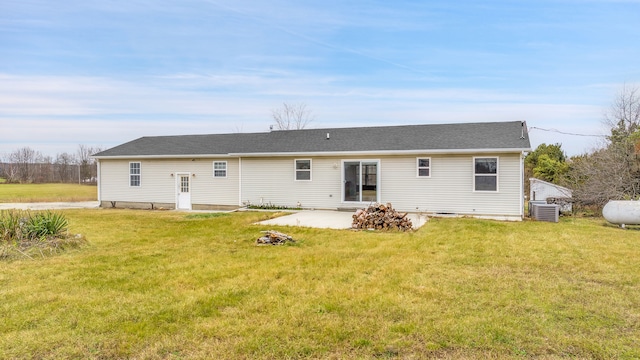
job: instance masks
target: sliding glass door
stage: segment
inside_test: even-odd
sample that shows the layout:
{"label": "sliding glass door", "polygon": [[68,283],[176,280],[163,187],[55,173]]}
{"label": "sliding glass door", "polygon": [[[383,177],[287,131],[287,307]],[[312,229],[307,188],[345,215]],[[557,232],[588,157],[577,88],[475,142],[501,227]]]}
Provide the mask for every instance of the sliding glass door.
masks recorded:
{"label": "sliding glass door", "polygon": [[378,177],[378,161],[345,161],[343,164],[343,180],[344,185],[343,202],[378,202]]}

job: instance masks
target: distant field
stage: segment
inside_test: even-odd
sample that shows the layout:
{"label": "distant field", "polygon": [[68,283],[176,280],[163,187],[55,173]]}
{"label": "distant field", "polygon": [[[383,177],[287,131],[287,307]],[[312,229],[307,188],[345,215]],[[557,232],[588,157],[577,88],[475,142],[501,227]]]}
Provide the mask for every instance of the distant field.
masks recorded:
{"label": "distant field", "polygon": [[9,184],[3,183],[0,179],[0,203],[21,202],[56,202],[79,201],[92,201],[97,200],[97,190],[96,186],[72,184]]}
{"label": "distant field", "polygon": [[52,257],[0,262],[0,359],[428,359],[640,359],[640,232],[608,226],[602,219],[563,218],[560,223],[491,221],[470,219],[433,219],[417,231],[410,233],[312,229],[295,227],[274,227],[299,241],[290,246],[255,246],[255,241],[267,227],[252,224],[275,215],[267,212],[244,212],[205,217],[181,212],[108,209],[63,211],[69,219],[71,234],[84,234],[90,245]]}

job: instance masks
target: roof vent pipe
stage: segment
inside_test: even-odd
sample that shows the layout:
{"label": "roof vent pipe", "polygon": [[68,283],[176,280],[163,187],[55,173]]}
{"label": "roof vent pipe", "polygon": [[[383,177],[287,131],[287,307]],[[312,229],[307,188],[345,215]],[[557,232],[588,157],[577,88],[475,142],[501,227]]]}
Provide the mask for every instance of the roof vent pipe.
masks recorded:
{"label": "roof vent pipe", "polygon": [[523,120],[521,123],[522,127],[521,131],[521,135],[520,139],[525,139],[525,133],[524,135],[525,127],[525,123]]}
{"label": "roof vent pipe", "polygon": [[327,133],[326,135],[326,139],[329,140],[330,138],[330,133]]}

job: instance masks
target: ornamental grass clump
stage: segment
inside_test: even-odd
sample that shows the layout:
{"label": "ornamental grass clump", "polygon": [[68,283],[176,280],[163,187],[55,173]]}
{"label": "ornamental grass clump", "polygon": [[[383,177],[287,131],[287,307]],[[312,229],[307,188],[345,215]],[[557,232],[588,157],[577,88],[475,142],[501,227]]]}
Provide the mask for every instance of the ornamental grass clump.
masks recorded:
{"label": "ornamental grass clump", "polygon": [[32,255],[39,255],[43,257],[47,254],[53,254],[68,247],[78,247],[87,241],[80,235],[69,236],[68,231],[68,221],[64,215],[48,211],[44,212],[33,212],[16,210],[0,211],[0,259],[10,259],[23,256],[33,259]]}
{"label": "ornamental grass clump", "polygon": [[62,237],[67,234],[68,225],[68,221],[62,214],[49,212],[42,212],[36,213],[28,217],[24,225],[27,238],[34,240],[34,239],[57,238]]}

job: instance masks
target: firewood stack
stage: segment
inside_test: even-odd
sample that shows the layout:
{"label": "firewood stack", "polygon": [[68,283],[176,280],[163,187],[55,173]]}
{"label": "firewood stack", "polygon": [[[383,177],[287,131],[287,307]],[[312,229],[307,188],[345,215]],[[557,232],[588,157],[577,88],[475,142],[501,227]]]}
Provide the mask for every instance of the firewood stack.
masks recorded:
{"label": "firewood stack", "polygon": [[365,209],[359,209],[352,215],[353,219],[352,226],[353,229],[366,229],[385,230],[396,229],[402,231],[407,231],[412,229],[412,221],[407,217],[407,213],[402,214],[393,209],[391,203],[383,204],[376,203],[371,205]]}
{"label": "firewood stack", "polygon": [[256,244],[259,245],[280,245],[285,244],[287,241],[292,242],[296,242],[291,236],[272,230],[268,230],[266,231],[262,231],[265,235],[257,239]]}

